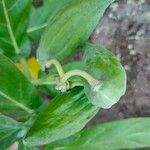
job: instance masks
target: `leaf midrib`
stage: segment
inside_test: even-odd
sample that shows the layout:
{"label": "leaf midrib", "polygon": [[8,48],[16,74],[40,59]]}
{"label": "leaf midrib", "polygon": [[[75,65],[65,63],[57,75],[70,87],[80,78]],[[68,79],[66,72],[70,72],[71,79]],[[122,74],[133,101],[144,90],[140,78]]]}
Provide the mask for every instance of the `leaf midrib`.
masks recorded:
{"label": "leaf midrib", "polygon": [[44,23],[37,26],[34,26],[27,29],[27,33],[29,33],[37,31],[43,29],[47,27],[48,23]]}
{"label": "leaf midrib", "polygon": [[30,114],[33,113],[33,110],[32,110],[28,108],[22,104],[18,102],[14,99],[5,94],[4,92],[0,91],[0,95],[8,100],[13,103],[17,106],[21,108],[23,110]]}
{"label": "leaf midrib", "polygon": [[11,130],[21,129],[21,127],[19,126],[15,126],[3,124],[0,124],[0,132],[2,130],[13,129]]}
{"label": "leaf midrib", "polygon": [[[12,131],[6,134],[0,138],[0,142],[1,141],[12,135],[12,134],[17,132],[17,130],[13,131]],[[18,130],[18,132],[19,132],[19,131]]]}
{"label": "leaf midrib", "polygon": [[0,1],[2,2],[2,6],[4,11],[5,19],[6,19],[7,27],[10,37],[11,40],[13,44],[16,54],[19,54],[20,53],[20,49],[18,47],[14,34],[12,30],[11,24],[10,21],[6,7],[5,2],[4,0]]}

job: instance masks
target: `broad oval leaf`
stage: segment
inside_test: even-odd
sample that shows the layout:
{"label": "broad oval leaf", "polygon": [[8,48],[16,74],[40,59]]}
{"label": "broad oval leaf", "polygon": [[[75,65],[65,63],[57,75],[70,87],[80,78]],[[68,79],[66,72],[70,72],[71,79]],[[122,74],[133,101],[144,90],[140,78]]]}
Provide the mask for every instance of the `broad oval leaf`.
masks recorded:
{"label": "broad oval leaf", "polygon": [[70,138],[50,144],[44,149],[47,150],[51,149],[51,150],[59,148],[59,149],[68,150],[78,150],[76,149],[85,150],[109,150],[124,149],[145,148],[149,148],[150,146],[150,127],[149,129],[150,123],[150,118],[132,118],[134,119],[129,119],[125,120],[117,121],[106,123],[91,127],[91,128],[83,130],[82,132]]}
{"label": "broad oval leaf", "polygon": [[83,89],[81,92],[81,88],[77,88],[73,90],[63,94],[56,96],[49,104],[39,115],[37,119],[29,131],[28,136],[25,142],[28,146],[42,145],[61,139],[68,137],[81,130],[91,118],[93,118],[95,115],[99,110],[98,106],[93,106],[87,99],[84,94]]}
{"label": "broad oval leaf", "polygon": [[16,55],[21,54],[29,54],[28,49],[25,50],[25,46],[26,44],[29,49],[29,44],[27,45],[27,40],[25,34],[26,36],[26,31],[28,23],[30,9],[31,5],[31,1],[29,0],[1,0],[0,3],[0,48],[3,54],[8,56],[9,57],[14,58]]}
{"label": "broad oval leaf", "polygon": [[61,61],[63,60],[72,54],[87,40],[94,29],[98,21],[103,14],[105,10],[108,6],[113,0],[82,0],[78,0],[74,1],[69,2],[59,11],[50,19],[47,27],[41,39],[39,47],[37,53],[37,57],[42,67],[45,65],[48,60],[56,58],[57,59]]}
{"label": "broad oval leaf", "polygon": [[22,137],[24,135],[21,133],[25,133],[26,129],[23,125],[23,124],[18,122],[11,118],[5,116],[1,114],[0,115],[0,148],[1,150],[5,150],[6,149],[16,141]]}
{"label": "broad oval leaf", "polygon": [[118,102],[121,96],[124,95],[126,88],[126,74],[124,69],[120,63],[114,55],[109,51],[104,48],[96,46],[89,44],[88,44],[84,47],[85,51],[83,62],[84,70],[86,71],[99,81],[100,82],[96,85],[95,85],[92,87],[87,84],[85,86],[85,92],[88,98],[91,102],[92,104],[97,105],[102,108],[108,109],[109,108],[113,105]]}
{"label": "broad oval leaf", "polygon": [[27,79],[19,70],[13,62],[11,62],[8,58],[1,54],[0,55],[0,104],[1,102],[0,108],[0,112],[5,113],[11,115],[16,115],[20,117],[24,117],[24,115],[32,113],[33,111],[38,109],[41,106],[42,102],[38,94],[33,86]]}

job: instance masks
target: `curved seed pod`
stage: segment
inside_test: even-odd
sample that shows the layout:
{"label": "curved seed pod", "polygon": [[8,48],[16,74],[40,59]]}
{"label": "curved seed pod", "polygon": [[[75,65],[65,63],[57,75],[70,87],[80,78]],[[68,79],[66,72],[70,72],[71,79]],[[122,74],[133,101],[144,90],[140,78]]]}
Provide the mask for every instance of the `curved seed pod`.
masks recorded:
{"label": "curved seed pod", "polygon": [[96,79],[99,81],[98,83],[92,86],[88,85],[90,84],[85,84],[85,92],[88,98],[91,102],[92,104],[100,106],[102,108],[108,109],[109,108],[113,105],[118,102],[121,96],[125,93],[126,87],[126,74],[124,69],[120,63],[117,59],[110,51],[106,50],[106,49],[91,45],[92,44],[88,44],[84,47],[85,51],[85,54],[83,60],[83,65],[85,66],[84,70],[90,74]]}

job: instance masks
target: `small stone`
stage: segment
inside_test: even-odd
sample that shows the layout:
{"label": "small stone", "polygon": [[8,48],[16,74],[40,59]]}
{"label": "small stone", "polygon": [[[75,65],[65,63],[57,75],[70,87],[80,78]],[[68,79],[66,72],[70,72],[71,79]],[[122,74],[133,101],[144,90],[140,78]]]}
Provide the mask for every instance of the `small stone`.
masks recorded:
{"label": "small stone", "polygon": [[120,61],[121,59],[121,54],[119,53],[118,52],[117,57]]}
{"label": "small stone", "polygon": [[110,18],[114,18],[114,15],[111,13],[109,13],[108,17]]}
{"label": "small stone", "polygon": [[141,37],[137,35],[136,37],[135,35],[135,40],[140,40],[141,38]]}
{"label": "small stone", "polygon": [[131,69],[131,67],[127,65],[124,66],[125,70],[130,71]]}
{"label": "small stone", "polygon": [[132,16],[136,16],[137,14],[136,10],[135,12],[134,10],[132,13]]}
{"label": "small stone", "polygon": [[130,50],[130,55],[136,55],[136,51],[134,50]]}
{"label": "small stone", "polygon": [[150,53],[149,53],[147,55],[150,59]]}
{"label": "small stone", "polygon": [[147,18],[150,18],[150,12],[147,12],[146,15]]}
{"label": "small stone", "polygon": [[128,0],[127,3],[127,4],[131,5],[129,4],[134,4],[133,0]]}
{"label": "small stone", "polygon": [[100,29],[98,27],[95,31],[95,33],[97,36],[100,32]]}
{"label": "small stone", "polygon": [[138,4],[141,5],[145,3],[145,0],[139,0]]}
{"label": "small stone", "polygon": [[113,11],[117,11],[119,5],[117,4],[119,3],[113,3],[111,6],[111,8]]}
{"label": "small stone", "polygon": [[143,35],[145,32],[145,30],[141,30],[139,31],[138,31],[136,35],[139,36]]}
{"label": "small stone", "polygon": [[129,50],[133,49],[133,45],[131,44],[129,44],[128,47]]}

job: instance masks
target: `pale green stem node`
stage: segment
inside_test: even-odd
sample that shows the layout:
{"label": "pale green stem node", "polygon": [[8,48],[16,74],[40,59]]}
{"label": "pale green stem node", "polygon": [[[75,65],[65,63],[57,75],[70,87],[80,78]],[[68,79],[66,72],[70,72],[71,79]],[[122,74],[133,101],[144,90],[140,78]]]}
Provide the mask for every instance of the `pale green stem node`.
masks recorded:
{"label": "pale green stem node", "polygon": [[80,70],[72,70],[70,71],[69,71],[66,73],[64,75],[61,79],[62,82],[66,82],[70,77],[75,76],[80,76],[84,78],[85,80],[86,78],[86,81],[91,85],[89,86],[93,86],[99,83],[100,82],[91,76],[91,75],[84,71]]}
{"label": "pale green stem node", "polygon": [[46,68],[50,68],[53,64],[56,68],[58,73],[61,78],[64,76],[64,72],[60,63],[60,62],[54,59],[53,59],[49,61],[48,61],[45,66]]}

